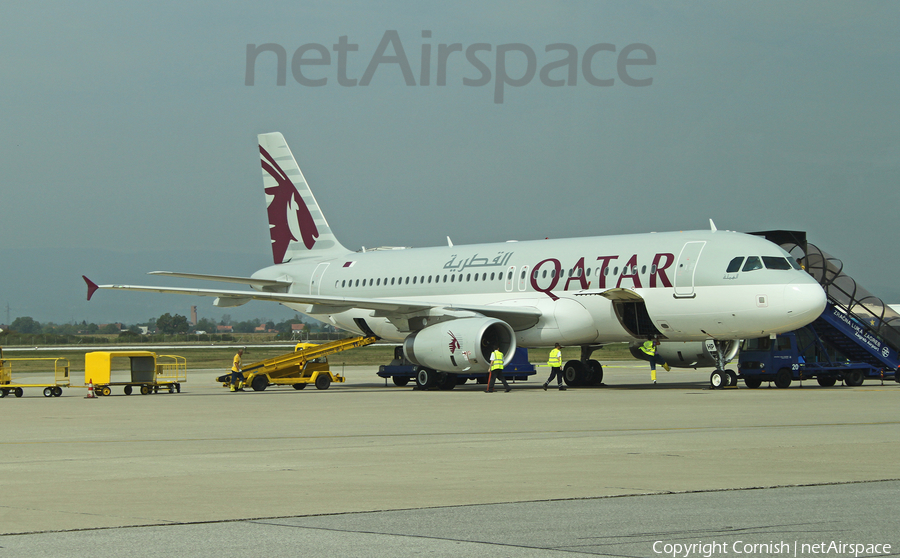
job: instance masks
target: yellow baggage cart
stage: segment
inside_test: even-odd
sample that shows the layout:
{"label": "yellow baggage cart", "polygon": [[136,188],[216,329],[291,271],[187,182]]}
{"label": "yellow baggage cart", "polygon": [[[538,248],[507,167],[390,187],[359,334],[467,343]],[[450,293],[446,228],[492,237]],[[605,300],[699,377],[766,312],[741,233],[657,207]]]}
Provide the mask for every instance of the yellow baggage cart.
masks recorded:
{"label": "yellow baggage cart", "polygon": [[95,394],[106,396],[111,395],[113,386],[122,386],[125,395],[130,395],[136,387],[142,395],[158,393],[161,389],[170,393],[180,393],[182,383],[186,382],[186,361],[184,357],[172,355],[161,355],[148,351],[94,351],[85,354],[85,385],[93,384]]}
{"label": "yellow baggage cart", "polygon": [[[70,386],[69,372],[70,368],[69,361],[65,358],[60,357],[32,358],[4,358],[0,348],[0,399],[12,393],[17,397],[23,397],[25,388],[43,388],[44,397],[58,397],[62,395],[62,388]],[[48,369],[51,362],[53,367],[54,383],[33,383],[14,381],[12,376],[14,363],[19,363],[26,367],[33,368],[35,364],[40,368]],[[42,364],[47,366],[40,366]]]}

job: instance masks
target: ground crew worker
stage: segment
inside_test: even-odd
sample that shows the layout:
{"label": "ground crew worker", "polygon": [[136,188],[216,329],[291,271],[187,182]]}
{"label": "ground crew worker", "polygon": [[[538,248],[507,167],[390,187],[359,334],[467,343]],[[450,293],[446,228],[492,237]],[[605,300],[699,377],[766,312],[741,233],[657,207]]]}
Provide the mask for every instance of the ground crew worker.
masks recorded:
{"label": "ground crew worker", "polygon": [[551,368],[551,373],[548,379],[543,385],[543,389],[546,391],[551,381],[556,377],[558,382],[558,390],[566,390],[566,388],[563,384],[563,375],[561,370],[562,358],[560,344],[556,343],[554,348],[550,352],[548,364]]}
{"label": "ground crew worker", "polygon": [[234,357],[230,380],[230,389],[232,392],[239,391],[243,391],[243,383],[244,377],[242,373],[241,360],[244,350],[243,348],[240,348]]}
{"label": "ground crew worker", "polygon": [[495,345],[494,350],[491,355],[489,375],[489,382],[485,393],[492,393],[494,390],[494,382],[498,376],[505,388],[505,392],[509,392],[511,390],[504,376],[503,369],[504,368],[503,355],[498,346]]}
{"label": "ground crew worker", "polygon": [[651,369],[651,377],[652,383],[656,384],[656,365],[658,361],[667,372],[671,369],[668,364],[660,360],[656,353],[656,348],[660,342],[655,339],[649,339],[644,342],[640,348],[642,352],[648,355]]}

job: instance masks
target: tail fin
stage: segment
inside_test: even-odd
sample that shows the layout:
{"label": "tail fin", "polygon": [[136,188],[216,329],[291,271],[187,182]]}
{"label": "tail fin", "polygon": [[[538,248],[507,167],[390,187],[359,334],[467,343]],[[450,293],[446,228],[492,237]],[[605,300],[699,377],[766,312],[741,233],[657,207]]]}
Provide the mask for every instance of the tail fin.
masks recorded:
{"label": "tail fin", "polygon": [[284,263],[293,259],[321,255],[325,252],[350,252],[336,240],[282,134],[275,132],[258,135],[264,187],[266,195],[268,215],[274,262]]}

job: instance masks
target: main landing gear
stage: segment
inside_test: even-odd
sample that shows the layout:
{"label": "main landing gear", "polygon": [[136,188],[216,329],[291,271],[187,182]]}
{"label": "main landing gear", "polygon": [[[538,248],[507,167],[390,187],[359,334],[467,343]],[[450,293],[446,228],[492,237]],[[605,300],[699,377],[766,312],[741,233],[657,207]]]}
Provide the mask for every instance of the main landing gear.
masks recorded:
{"label": "main landing gear", "polygon": [[567,361],[564,366],[563,373],[565,383],[569,386],[594,386],[602,384],[603,376],[603,369],[601,364],[596,360],[590,359],[592,352],[600,346],[585,345],[581,347],[581,359]]}
{"label": "main landing gear", "polygon": [[718,389],[737,385],[737,374],[732,370],[724,370],[727,363],[726,357],[727,343],[722,341],[714,340],[715,348],[716,349],[715,356],[717,363],[717,367],[712,373],[710,377],[710,383],[711,389]]}

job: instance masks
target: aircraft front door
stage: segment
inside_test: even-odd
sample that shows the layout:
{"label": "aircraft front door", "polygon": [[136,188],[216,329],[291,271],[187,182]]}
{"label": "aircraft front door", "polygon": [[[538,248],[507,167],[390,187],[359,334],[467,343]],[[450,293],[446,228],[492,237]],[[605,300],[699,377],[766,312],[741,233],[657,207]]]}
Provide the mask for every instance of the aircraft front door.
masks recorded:
{"label": "aircraft front door", "polygon": [[676,267],[674,285],[674,293],[677,298],[691,298],[695,296],[694,287],[694,278],[697,264],[699,260],[702,250],[706,243],[705,241],[692,241],[685,244],[677,260]]}

